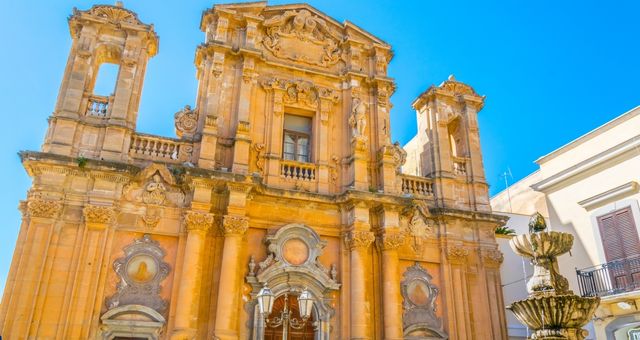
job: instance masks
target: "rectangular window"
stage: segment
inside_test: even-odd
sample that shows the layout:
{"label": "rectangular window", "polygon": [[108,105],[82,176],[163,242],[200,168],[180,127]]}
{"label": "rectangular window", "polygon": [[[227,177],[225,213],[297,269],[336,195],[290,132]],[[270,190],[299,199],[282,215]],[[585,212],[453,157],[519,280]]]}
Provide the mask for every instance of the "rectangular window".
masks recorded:
{"label": "rectangular window", "polygon": [[311,162],[310,153],[311,126],[312,118],[297,115],[285,114],[284,119],[283,158],[286,160],[294,160],[300,162]]}

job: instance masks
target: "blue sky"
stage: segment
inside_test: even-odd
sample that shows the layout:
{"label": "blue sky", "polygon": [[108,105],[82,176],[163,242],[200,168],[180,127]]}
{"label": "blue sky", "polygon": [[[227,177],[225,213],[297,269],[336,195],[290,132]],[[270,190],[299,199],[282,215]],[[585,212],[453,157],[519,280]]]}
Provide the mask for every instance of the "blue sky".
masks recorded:
{"label": "blue sky", "polygon": [[[392,98],[392,138],[404,144],[415,134],[415,115],[410,106],[414,98],[432,84],[438,84],[453,73],[457,79],[471,85],[481,94],[487,96],[485,108],[479,115],[482,143],[487,177],[493,195],[505,187],[499,175],[509,167],[516,181],[536,169],[534,160],[626,111],[640,104],[640,26],[637,22],[640,5],[638,1],[435,1],[309,0],[312,5],[340,21],[349,20],[391,44],[396,52],[388,73],[397,80],[398,90]],[[0,197],[0,288],[4,284],[19,228],[18,201],[25,198],[30,181],[16,155],[19,150],[38,150],[45,134],[48,117],[53,109],[71,41],[66,20],[74,7],[87,10],[94,2],[77,0],[35,1],[1,1],[0,22],[0,107],[4,123],[0,125],[0,158],[4,192]],[[208,1],[138,1],[125,1],[125,7],[136,11],[144,22],[154,23],[160,38],[160,52],[148,66],[138,122],[138,131],[171,136],[173,132],[173,113],[187,104],[193,105],[197,86],[193,61],[195,47],[204,40],[199,28],[200,14],[215,3]],[[270,4],[286,3],[271,0]]]}

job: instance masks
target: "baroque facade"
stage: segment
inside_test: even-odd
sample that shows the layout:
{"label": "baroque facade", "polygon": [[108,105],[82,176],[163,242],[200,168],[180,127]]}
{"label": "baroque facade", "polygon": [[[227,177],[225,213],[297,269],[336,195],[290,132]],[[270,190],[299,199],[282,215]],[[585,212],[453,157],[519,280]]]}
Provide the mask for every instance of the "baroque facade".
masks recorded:
{"label": "baroque facade", "polygon": [[[203,13],[200,27],[207,38],[196,50],[195,63],[199,85],[195,103],[175,113],[176,139],[136,133],[136,121],[147,61],[159,51],[155,30],[122,6],[97,5],[87,10],[74,10],[68,21],[73,42],[58,98],[41,151],[21,152],[22,163],[34,182],[26,200],[20,204],[23,219],[0,311],[0,335],[8,339],[277,339],[287,332],[294,339],[506,339],[499,267],[502,261],[493,229],[507,220],[491,213],[479,142],[477,115],[484,101],[472,88],[452,78],[427,90],[413,103],[421,131],[405,150],[390,139],[390,98],[396,86],[386,71],[393,52],[388,44],[350,22],[340,23],[305,4],[271,6],[261,3],[217,5]],[[102,63],[118,64],[119,71],[113,96],[97,96],[93,92],[97,71]],[[277,316],[288,310],[293,318],[300,317],[297,301],[303,290],[314,302],[309,318],[288,330],[276,325]],[[256,297],[264,286],[276,297],[271,315],[262,314]]]}

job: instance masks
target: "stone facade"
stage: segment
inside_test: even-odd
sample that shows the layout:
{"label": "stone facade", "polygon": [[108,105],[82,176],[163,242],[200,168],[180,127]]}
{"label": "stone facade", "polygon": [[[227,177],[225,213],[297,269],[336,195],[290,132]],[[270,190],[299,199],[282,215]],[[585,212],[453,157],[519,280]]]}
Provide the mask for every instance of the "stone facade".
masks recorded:
{"label": "stone facade", "polygon": [[[120,6],[100,5],[85,11],[75,10],[68,20],[73,42],[57,103],[41,151],[21,152],[22,161],[34,184],[22,205],[23,220],[0,311],[0,334],[7,339],[63,339],[135,337],[153,339],[260,339],[267,331],[255,297],[264,284],[278,297],[308,289],[315,301],[312,314],[314,339],[506,339],[495,228],[506,220],[490,213],[476,118],[484,100],[472,88],[452,78],[427,90],[414,102],[420,127],[410,154],[419,156],[419,172],[415,160],[402,171],[408,153],[390,138],[390,97],[396,86],[386,71],[393,52],[388,44],[349,22],[340,23],[305,4],[272,6],[256,3],[217,5],[203,13],[201,25],[207,40],[196,49],[195,63],[199,85],[195,105],[185,107],[174,115],[177,139],[136,133],[136,120],[146,64],[158,51],[158,38],[151,25],[143,24],[136,14]],[[120,66],[114,95],[103,98],[92,94],[98,67],[106,61]],[[304,134],[289,134],[288,126],[304,130]]]}

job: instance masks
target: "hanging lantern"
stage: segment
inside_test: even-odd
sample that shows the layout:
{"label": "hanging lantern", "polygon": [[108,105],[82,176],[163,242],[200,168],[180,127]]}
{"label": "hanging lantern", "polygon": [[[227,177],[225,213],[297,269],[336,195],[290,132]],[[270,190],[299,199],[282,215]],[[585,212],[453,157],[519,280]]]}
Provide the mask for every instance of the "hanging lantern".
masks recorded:
{"label": "hanging lantern", "polygon": [[257,298],[259,306],[259,310],[262,315],[267,316],[271,314],[275,297],[271,290],[265,284],[258,293]]}
{"label": "hanging lantern", "polygon": [[311,311],[313,306],[314,300],[312,296],[309,291],[305,288],[301,293],[298,298],[299,309],[301,317],[305,320],[309,318],[311,314]]}

